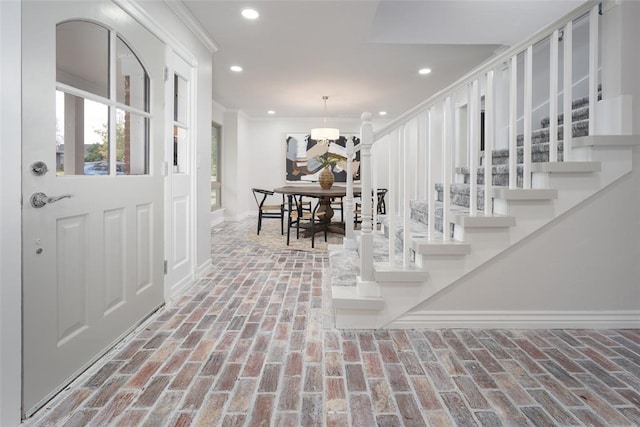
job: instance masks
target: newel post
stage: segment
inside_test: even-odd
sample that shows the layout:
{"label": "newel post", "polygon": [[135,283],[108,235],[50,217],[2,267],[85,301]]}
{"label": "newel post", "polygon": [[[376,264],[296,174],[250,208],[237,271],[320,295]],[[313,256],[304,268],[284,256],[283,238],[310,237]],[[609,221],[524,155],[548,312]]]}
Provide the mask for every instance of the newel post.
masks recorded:
{"label": "newel post", "polygon": [[345,229],[345,237],[343,240],[343,247],[346,249],[356,249],[356,244],[354,236],[354,206],[353,183],[353,170],[354,146],[353,139],[348,139],[346,143],[347,164],[346,177],[346,198],[344,208],[347,214],[343,216],[346,218]]}
{"label": "newel post", "polygon": [[377,286],[375,286],[374,278],[373,257],[372,210],[371,183],[372,176],[371,165],[371,149],[373,142],[373,130],[371,122],[372,117],[371,113],[366,112],[361,115],[362,122],[360,135],[361,139],[360,147],[361,163],[361,188],[362,210],[361,236],[360,243],[360,275],[358,279],[358,294],[361,296],[378,296]]}

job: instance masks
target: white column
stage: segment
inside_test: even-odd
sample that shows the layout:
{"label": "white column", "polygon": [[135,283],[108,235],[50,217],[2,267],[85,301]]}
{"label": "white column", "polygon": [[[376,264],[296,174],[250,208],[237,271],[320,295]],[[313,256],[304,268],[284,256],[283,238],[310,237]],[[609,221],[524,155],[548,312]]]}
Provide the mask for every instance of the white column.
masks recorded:
{"label": "white column", "polygon": [[358,283],[358,294],[361,296],[376,296],[378,292],[376,292],[374,284],[373,251],[372,217],[371,182],[371,148],[373,141],[373,128],[371,122],[372,114],[367,112],[361,115],[362,122],[360,135],[361,139],[361,177],[362,221],[360,245],[360,275]]}
{"label": "white column", "polygon": [[343,212],[346,223],[345,224],[345,237],[343,240],[343,247],[346,249],[356,249],[356,244],[354,236],[354,209],[353,186],[353,165],[352,165],[354,154],[354,146],[353,139],[348,139],[346,144],[347,164],[346,177],[347,181],[346,192],[346,199],[343,207],[344,211]]}

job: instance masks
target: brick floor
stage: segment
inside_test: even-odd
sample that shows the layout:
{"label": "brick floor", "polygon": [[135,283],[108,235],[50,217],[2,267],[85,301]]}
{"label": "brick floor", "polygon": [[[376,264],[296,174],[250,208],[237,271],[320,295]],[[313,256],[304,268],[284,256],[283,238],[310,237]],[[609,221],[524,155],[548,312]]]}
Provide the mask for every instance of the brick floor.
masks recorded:
{"label": "brick floor", "polygon": [[640,330],[408,330],[340,331],[332,328],[329,290],[323,288],[322,274],[329,258],[321,253],[269,249],[250,242],[243,236],[252,223],[226,224],[213,230],[211,274],[157,315],[25,423],[35,426],[367,426],[484,425],[488,426],[555,425],[640,425]]}

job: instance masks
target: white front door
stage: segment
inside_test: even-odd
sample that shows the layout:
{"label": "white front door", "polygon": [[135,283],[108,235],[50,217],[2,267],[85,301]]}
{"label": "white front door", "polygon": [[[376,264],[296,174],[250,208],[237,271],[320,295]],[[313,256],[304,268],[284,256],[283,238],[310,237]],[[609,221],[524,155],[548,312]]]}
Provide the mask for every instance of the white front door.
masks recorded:
{"label": "white front door", "polygon": [[22,150],[23,168],[23,410],[27,416],[32,413],[163,303],[163,179],[162,175],[164,118],[163,112],[164,50],[163,44],[112,2],[51,1],[47,2],[22,2],[23,132]]}
{"label": "white front door", "polygon": [[166,261],[167,259],[166,299],[175,297],[178,292],[193,282],[195,265],[194,259],[195,247],[194,237],[195,229],[193,190],[195,186],[195,169],[196,163],[192,130],[193,104],[192,67],[172,51],[168,53],[168,75],[165,96],[174,101],[167,104],[166,119],[167,133],[172,136],[166,149],[166,155],[170,160],[166,185],[165,232]]}

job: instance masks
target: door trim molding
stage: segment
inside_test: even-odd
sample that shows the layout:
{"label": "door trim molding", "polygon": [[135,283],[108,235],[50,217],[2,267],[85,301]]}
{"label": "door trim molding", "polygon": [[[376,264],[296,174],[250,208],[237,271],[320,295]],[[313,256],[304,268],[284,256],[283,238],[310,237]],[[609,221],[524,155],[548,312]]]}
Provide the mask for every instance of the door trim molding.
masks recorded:
{"label": "door trim molding", "polygon": [[3,65],[0,75],[0,87],[3,94],[0,116],[0,140],[16,142],[12,144],[4,143],[0,145],[0,198],[3,202],[0,206],[0,229],[2,229],[2,238],[0,242],[0,425],[17,425],[21,422],[22,368],[22,269],[22,217],[21,206],[22,180],[21,176],[22,152],[21,112],[22,108],[21,93],[22,84],[21,65],[21,2],[0,2],[0,60]]}

